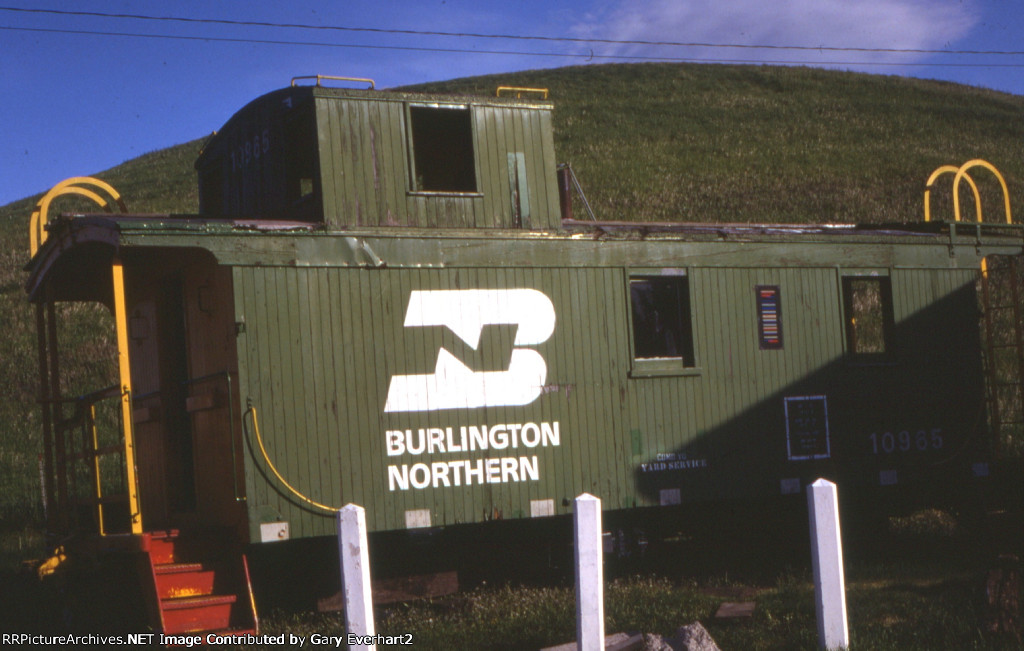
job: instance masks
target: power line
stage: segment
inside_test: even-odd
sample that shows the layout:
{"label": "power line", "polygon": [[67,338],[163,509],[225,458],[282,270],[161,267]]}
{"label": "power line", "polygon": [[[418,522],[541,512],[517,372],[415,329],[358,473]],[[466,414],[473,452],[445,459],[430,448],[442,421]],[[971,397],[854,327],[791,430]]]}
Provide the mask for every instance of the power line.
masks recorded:
{"label": "power line", "polygon": [[569,43],[687,47],[839,52],[898,54],[976,55],[1009,56],[1023,56],[1024,51],[929,49],[919,48],[888,48],[786,45],[690,42],[540,36],[532,35],[497,34],[361,27],[221,19],[195,18],[174,16],[156,16],[137,14],[23,8],[0,6],[0,11],[87,17],[95,17],[152,21],[241,26],[372,33],[398,35],[433,36],[487,39],[526,40]]}
{"label": "power line", "polygon": [[758,59],[730,59],[607,54],[594,53],[539,52],[508,50],[484,50],[480,49],[338,43],[228,37],[198,36],[81,30],[0,26],[0,30],[83,35],[235,43],[382,50],[414,51],[442,53],[572,58],[588,60],[607,60],[694,63],[751,64],[834,66],[920,67],[925,65],[932,67],[985,68],[1024,68],[1024,64],[974,63],[930,63],[926,64],[905,62],[784,60]]}

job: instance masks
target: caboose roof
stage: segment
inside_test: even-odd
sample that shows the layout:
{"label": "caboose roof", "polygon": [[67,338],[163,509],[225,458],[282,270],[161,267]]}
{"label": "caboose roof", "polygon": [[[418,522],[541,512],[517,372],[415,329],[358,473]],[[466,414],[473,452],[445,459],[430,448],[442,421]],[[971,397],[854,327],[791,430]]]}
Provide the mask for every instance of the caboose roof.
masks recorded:
{"label": "caboose roof", "polygon": [[428,105],[432,103],[450,105],[456,104],[480,106],[517,107],[547,110],[554,109],[551,102],[527,98],[476,96],[453,94],[403,92],[390,90],[374,90],[301,85],[287,87],[272,91],[251,101],[238,111],[218,130],[206,145],[195,163],[195,169],[202,169],[208,160],[219,151],[221,139],[217,135],[230,132],[240,125],[261,120],[268,110],[272,112],[291,108],[316,98],[358,100],[369,102],[412,102]]}
{"label": "caboose roof", "polygon": [[104,214],[62,215],[49,224],[49,237],[26,269],[31,273],[26,287],[33,300],[46,279],[60,278],[52,286],[62,293],[61,300],[102,300],[88,290],[87,277],[96,272],[105,278],[114,255],[129,259],[154,248],[206,250],[227,265],[423,268],[512,266],[519,267],[743,267],[977,267],[982,256],[994,254],[1020,255],[1024,238],[1024,225],[933,222],[906,224],[730,224],[599,222],[566,221],[563,232],[510,230],[371,228],[328,231],[321,225],[287,221],[210,219],[197,215],[114,215]]}

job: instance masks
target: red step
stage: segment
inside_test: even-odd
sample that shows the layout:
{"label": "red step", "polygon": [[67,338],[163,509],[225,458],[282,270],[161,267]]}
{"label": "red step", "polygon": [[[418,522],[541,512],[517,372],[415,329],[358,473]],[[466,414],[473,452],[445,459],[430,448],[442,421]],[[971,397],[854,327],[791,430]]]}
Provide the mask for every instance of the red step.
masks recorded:
{"label": "red step", "polygon": [[236,595],[230,595],[190,597],[161,600],[164,633],[171,634],[216,631],[230,628],[230,624],[233,606],[237,600]]}
{"label": "red step", "polygon": [[143,534],[144,538],[143,550],[148,552],[151,559],[154,564],[164,564],[176,562],[175,552],[179,534],[178,530],[168,530]]}
{"label": "red step", "polygon": [[213,567],[202,563],[175,563],[169,564],[154,565],[157,593],[160,600],[186,597],[210,595],[214,593],[214,586],[217,573]]}
{"label": "red step", "polygon": [[233,547],[225,536],[202,532],[170,531],[144,533],[141,548],[145,553],[152,583],[149,589],[150,615],[154,629],[165,634],[196,633],[257,633],[258,624],[245,555]]}

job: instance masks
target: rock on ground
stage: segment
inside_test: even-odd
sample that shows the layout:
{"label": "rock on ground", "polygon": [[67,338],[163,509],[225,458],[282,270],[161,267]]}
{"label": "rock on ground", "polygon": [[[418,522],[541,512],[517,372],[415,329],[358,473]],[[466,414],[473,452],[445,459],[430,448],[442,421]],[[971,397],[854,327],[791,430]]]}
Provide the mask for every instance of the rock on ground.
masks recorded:
{"label": "rock on ground", "polygon": [[666,641],[673,651],[721,651],[705,628],[698,622],[694,622],[686,626],[680,627],[672,638]]}

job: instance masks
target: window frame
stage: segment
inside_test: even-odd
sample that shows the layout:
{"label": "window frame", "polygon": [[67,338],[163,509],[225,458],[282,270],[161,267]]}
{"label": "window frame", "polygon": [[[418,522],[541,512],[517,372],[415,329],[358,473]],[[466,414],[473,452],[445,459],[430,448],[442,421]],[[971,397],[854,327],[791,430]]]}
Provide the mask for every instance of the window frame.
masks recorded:
{"label": "window frame", "polygon": [[[697,335],[694,320],[694,294],[691,281],[691,274],[688,268],[631,268],[626,270],[625,295],[627,307],[628,327],[628,341],[631,364],[629,377],[693,376],[702,374],[703,370],[700,366],[696,347]],[[674,281],[682,284],[686,296],[679,307],[682,313],[679,317],[682,354],[677,356],[653,357],[637,357],[637,325],[633,296],[633,287],[634,281],[646,280]]]}
{"label": "window frame", "polygon": [[[406,138],[408,153],[408,187],[407,194],[414,196],[482,197],[478,165],[478,155],[477,138],[473,107],[469,104],[459,103],[452,104],[436,103],[410,102],[405,105]],[[468,130],[464,135],[469,139],[466,144],[472,157],[470,175],[463,171],[463,176],[472,178],[472,189],[448,189],[420,187],[417,160],[417,140],[423,140],[417,137],[415,113],[421,111],[459,111],[466,115]]]}
{"label": "window frame", "polygon": [[[895,361],[894,341],[895,321],[893,295],[891,276],[888,270],[841,270],[839,276],[839,285],[842,320],[842,338],[845,355],[848,362],[860,364],[891,364]],[[856,351],[856,327],[854,323],[853,284],[859,281],[870,281],[878,283],[882,324],[882,338],[883,350],[876,352],[860,352]]]}

